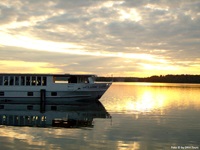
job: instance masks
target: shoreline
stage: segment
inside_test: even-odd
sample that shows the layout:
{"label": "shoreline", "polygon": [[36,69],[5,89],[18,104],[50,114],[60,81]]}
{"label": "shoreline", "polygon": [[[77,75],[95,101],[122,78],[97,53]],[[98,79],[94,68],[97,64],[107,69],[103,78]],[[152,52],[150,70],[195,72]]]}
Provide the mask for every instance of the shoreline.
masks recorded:
{"label": "shoreline", "polygon": [[96,81],[101,82],[132,82],[145,82],[162,83],[185,83],[200,84],[200,75],[163,75],[158,76],[154,75],[156,76],[146,77],[115,77],[98,77],[97,76]]}

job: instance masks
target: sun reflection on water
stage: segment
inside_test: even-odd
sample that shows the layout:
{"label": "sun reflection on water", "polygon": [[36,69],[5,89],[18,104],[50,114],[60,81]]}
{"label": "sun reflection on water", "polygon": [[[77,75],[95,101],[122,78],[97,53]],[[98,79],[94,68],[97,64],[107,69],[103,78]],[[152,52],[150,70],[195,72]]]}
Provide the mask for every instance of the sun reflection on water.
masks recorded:
{"label": "sun reflection on water", "polygon": [[140,149],[140,142],[130,142],[132,143],[123,141],[118,141],[117,144],[118,150],[128,150],[126,149],[136,150]]}
{"label": "sun reflection on water", "polygon": [[126,104],[126,110],[130,111],[130,110],[142,112],[151,111],[153,109],[155,109],[163,107],[166,104],[164,104],[166,99],[163,95],[159,94],[155,97],[151,91],[145,91],[140,97],[137,101],[128,100]]}
{"label": "sun reflection on water", "polygon": [[[192,85],[186,84],[188,85],[180,84],[175,84],[153,83],[130,83],[132,84],[126,83],[114,83],[110,89],[109,94],[111,95],[104,95],[107,96],[112,97],[115,99],[106,100],[102,99],[103,103],[104,103],[106,108],[110,111],[121,112],[127,111],[129,112],[131,111],[135,113],[142,112],[146,112],[159,111],[162,113],[166,110],[173,108],[178,109],[184,109],[189,108],[200,109],[200,104],[198,92],[200,87],[199,85]],[[110,96],[113,95],[115,96]]]}

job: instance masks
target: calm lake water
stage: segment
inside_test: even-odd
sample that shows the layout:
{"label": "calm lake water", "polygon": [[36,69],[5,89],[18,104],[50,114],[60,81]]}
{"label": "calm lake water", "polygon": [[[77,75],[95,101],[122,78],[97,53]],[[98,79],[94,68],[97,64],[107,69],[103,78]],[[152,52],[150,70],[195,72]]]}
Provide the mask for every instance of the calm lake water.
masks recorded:
{"label": "calm lake water", "polygon": [[200,149],[200,85],[190,84],[138,83],[113,83],[113,84],[101,99],[100,101],[112,117],[111,119],[99,118],[95,118],[93,121],[93,127],[72,128],[48,128],[24,127],[0,126],[0,149],[5,150],[15,149],[26,150],[38,149],[41,150],[58,150],[71,149],[92,150],[96,149],[109,150],[113,150],[117,149],[122,150],[130,149],[131,150],[178,149]]}

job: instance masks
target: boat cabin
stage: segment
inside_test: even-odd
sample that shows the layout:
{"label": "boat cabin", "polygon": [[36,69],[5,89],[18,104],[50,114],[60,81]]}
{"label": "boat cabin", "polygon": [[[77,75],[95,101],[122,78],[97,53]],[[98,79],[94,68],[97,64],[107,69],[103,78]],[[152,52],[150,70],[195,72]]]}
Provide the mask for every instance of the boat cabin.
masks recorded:
{"label": "boat cabin", "polygon": [[80,75],[62,74],[0,74],[0,86],[45,86],[49,84],[56,83],[94,83],[95,75]]}

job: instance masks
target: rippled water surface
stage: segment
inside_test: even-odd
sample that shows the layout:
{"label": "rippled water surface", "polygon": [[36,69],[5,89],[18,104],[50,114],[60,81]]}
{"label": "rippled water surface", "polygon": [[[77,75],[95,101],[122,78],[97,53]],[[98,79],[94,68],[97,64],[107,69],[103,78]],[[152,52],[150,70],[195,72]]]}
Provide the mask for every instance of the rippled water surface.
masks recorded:
{"label": "rippled water surface", "polygon": [[71,128],[48,128],[24,127],[0,126],[0,149],[18,149],[23,150],[32,149],[47,150],[51,149],[55,150],[70,149],[79,149],[83,150],[104,149],[112,150],[117,149],[123,150],[128,149],[137,150],[166,149],[200,149],[200,85],[190,84],[175,84],[141,83],[114,83],[101,99],[101,102],[112,117],[111,119],[97,118],[93,120],[93,127]]}

